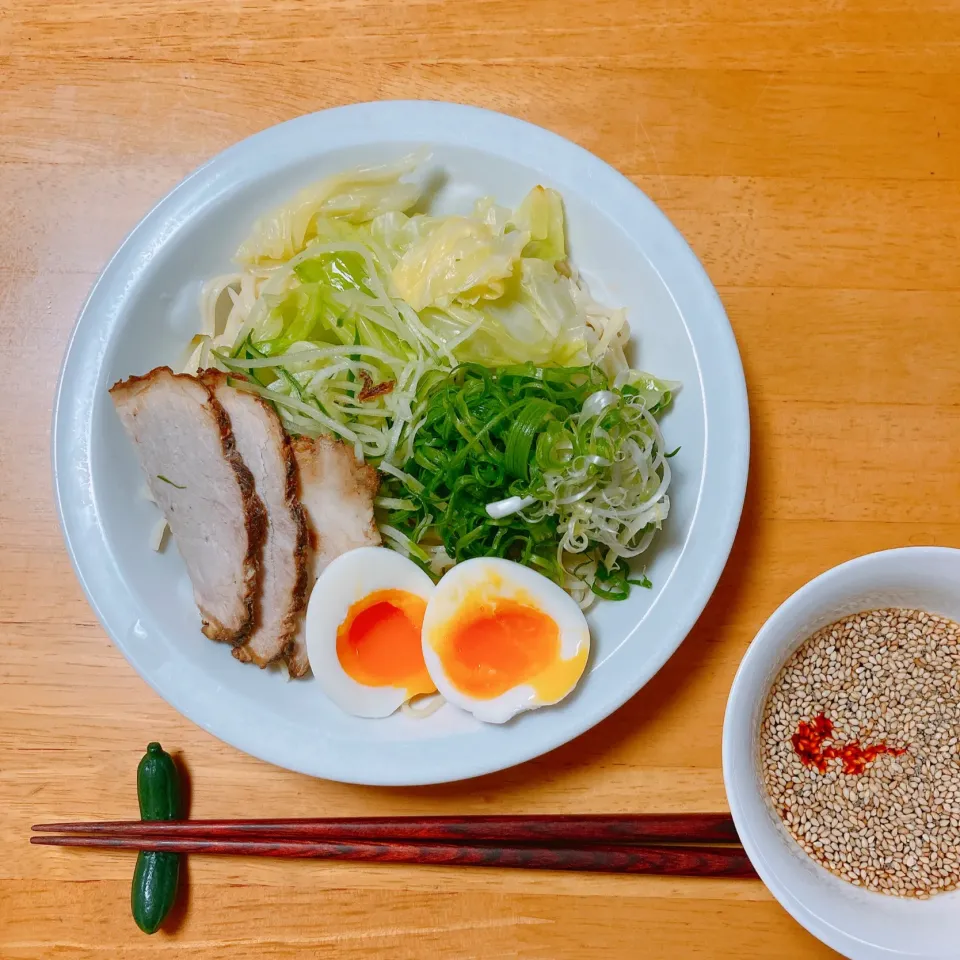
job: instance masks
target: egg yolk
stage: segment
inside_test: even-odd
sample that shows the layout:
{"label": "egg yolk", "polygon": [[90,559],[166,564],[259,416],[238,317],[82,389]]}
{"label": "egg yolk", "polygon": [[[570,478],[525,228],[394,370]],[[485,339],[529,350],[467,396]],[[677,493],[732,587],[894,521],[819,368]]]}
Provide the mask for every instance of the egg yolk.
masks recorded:
{"label": "egg yolk", "polygon": [[426,606],[423,598],[402,590],[387,589],[374,592],[353,604],[337,630],[336,650],[342,669],[355,681],[366,686],[405,688],[410,696],[437,690],[427,672],[422,652],[421,632]]}
{"label": "egg yolk", "polygon": [[584,658],[578,657],[568,661],[561,661],[560,631],[557,622],[536,607],[506,598],[485,598],[466,601],[442,629],[442,650],[438,650],[448,679],[461,692],[476,699],[493,699],[521,684],[531,684],[544,701],[558,699],[571,689],[582,672]]}

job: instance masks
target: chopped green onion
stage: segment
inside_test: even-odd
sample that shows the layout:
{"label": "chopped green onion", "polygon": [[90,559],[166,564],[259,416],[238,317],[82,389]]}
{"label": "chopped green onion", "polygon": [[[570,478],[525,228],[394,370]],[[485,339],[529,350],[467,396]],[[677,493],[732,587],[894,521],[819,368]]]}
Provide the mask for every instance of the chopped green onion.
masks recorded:
{"label": "chopped green onion", "polygon": [[157,479],[158,479],[178,489],[182,490],[187,489],[185,485],[180,485],[174,482],[163,475],[157,475]]}
{"label": "chopped green onion", "polygon": [[377,509],[392,535],[387,539],[428,568],[411,550],[411,543],[427,550],[439,544],[455,563],[472,557],[497,556],[528,564],[569,589],[585,607],[593,596],[625,600],[632,586],[650,586],[646,576],[631,577],[628,559],[645,551],[669,509],[666,491],[670,476],[657,423],[645,408],[650,396],[614,388],[599,368],[541,368],[531,364],[497,369],[462,363],[430,391],[409,458],[402,468],[380,465],[388,477]]}

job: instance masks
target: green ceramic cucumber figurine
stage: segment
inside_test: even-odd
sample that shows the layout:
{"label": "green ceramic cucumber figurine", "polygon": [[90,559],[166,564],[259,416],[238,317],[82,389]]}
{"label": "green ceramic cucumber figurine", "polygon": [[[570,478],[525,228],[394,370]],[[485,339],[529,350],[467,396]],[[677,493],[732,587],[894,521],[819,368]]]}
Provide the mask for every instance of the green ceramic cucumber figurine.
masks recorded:
{"label": "green ceramic cucumber figurine", "polygon": [[[142,851],[138,855],[132,886],[131,903],[133,916],[139,928],[149,935],[157,930],[169,912],[175,900],[178,886],[180,855],[175,853]],[[137,784],[141,820],[177,820],[181,813],[181,804],[179,775],[172,759],[156,741],[148,745],[147,750],[138,767]]]}

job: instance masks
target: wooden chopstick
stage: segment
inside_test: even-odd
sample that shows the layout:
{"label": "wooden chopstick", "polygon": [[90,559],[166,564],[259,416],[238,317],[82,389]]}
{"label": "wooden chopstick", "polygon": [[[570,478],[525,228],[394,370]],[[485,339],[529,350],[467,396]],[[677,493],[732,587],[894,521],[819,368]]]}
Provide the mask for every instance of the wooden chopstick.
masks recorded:
{"label": "wooden chopstick", "polygon": [[254,820],[126,821],[40,824],[32,826],[34,832],[123,837],[157,837],[204,840],[243,840],[258,839],[332,841],[426,841],[449,842],[538,843],[550,846],[561,842],[574,844],[660,842],[706,844],[740,842],[733,821],[728,814],[702,813],[698,814],[640,815],[527,816],[523,815],[406,817]]}
{"label": "wooden chopstick", "polygon": [[723,849],[691,847],[620,846],[615,845],[540,847],[427,843],[403,843],[327,842],[307,840],[206,840],[178,838],[99,836],[32,836],[31,843],[43,845],[146,850],[196,854],[218,854],[291,858],[310,858],[388,863],[508,867],[519,868],[681,876],[742,878],[756,876],[743,850],[733,847]]}

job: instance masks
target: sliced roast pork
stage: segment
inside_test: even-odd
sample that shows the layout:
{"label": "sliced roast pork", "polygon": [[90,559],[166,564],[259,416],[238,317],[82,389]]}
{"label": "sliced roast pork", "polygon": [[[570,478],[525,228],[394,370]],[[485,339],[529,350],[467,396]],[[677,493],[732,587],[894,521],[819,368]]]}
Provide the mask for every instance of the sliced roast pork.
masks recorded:
{"label": "sliced roast pork", "polygon": [[194,377],[175,374],[167,367],[159,367],[140,377],[132,377],[113,386],[109,392],[122,422],[133,443],[154,499],[163,512],[192,583],[195,600],[201,614],[203,631],[210,639],[241,643],[254,627],[260,553],[266,526],[265,511],[255,490],[254,480],[237,451],[229,417],[208,388]]}
{"label": "sliced roast pork", "polygon": [[[315,440],[301,437],[293,440],[293,449],[298,469],[300,501],[305,510],[310,531],[309,589],[313,586],[320,574],[333,559],[351,549],[382,543],[374,520],[373,504],[379,485],[379,478],[375,468],[357,462],[352,449],[340,441],[330,437],[322,437]],[[309,668],[302,623],[286,659],[291,676],[302,677]]]}
{"label": "sliced roast pork", "polygon": [[233,388],[224,373],[208,369],[200,377],[228,413],[238,451],[252,474],[257,492],[266,509],[267,525],[260,565],[260,584],[257,620],[245,643],[233,649],[234,657],[263,666],[283,656],[298,629],[306,598],[308,549],[308,533],[297,490],[297,470],[291,443],[274,409],[257,395]]}

